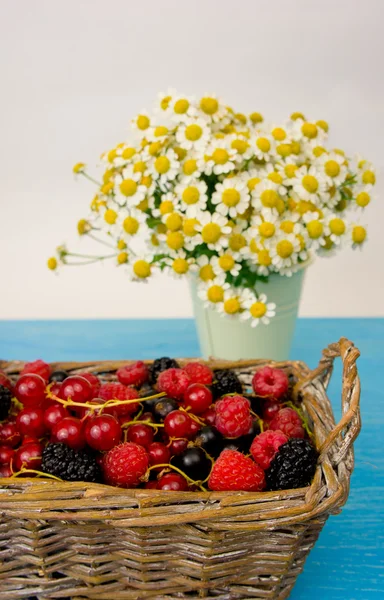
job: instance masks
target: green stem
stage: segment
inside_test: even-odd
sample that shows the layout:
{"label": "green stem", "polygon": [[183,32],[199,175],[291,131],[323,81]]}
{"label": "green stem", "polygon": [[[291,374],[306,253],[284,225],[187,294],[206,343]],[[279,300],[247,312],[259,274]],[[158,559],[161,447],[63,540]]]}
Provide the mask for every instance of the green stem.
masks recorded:
{"label": "green stem", "polygon": [[100,187],[103,185],[95,179],[89,175],[84,171],[80,171],[79,175],[80,174],[83,175],[85,178],[89,180],[95,184],[99,187]]}

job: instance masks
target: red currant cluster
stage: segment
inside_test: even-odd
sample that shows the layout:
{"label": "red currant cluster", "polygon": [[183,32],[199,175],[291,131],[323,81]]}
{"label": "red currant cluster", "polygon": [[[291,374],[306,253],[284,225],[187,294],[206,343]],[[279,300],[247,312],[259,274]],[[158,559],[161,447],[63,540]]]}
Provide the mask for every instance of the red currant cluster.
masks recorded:
{"label": "red currant cluster", "polygon": [[[79,477],[92,472],[94,482],[96,470],[88,468],[92,459],[100,475],[100,482],[127,488],[141,486],[149,489],[183,491],[197,489],[259,491],[269,487],[268,476],[281,447],[293,440],[307,437],[305,426],[299,410],[292,405],[287,406],[289,399],[289,380],[284,371],[266,366],[255,373],[251,389],[244,389],[235,371],[213,371],[206,365],[192,361],[181,368],[172,358],[157,359],[149,368],[141,361],[121,367],[116,373],[117,381],[107,382],[93,374],[84,372],[71,375],[64,371],[53,371],[42,359],[26,365],[14,385],[5,374],[0,373],[0,410],[3,397],[12,397],[9,413],[0,424],[0,477],[43,475],[76,481],[76,461],[79,461]],[[66,455],[58,459],[57,444]],[[86,455],[86,467],[80,459]]]}

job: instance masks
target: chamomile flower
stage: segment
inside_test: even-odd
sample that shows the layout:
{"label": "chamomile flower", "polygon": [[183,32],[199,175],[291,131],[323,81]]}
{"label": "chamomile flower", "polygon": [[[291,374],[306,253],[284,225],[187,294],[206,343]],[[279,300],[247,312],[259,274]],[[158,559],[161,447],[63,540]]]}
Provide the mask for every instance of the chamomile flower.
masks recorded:
{"label": "chamomile flower", "polygon": [[120,206],[136,206],[144,199],[148,189],[140,183],[143,175],[139,172],[134,172],[133,166],[130,165],[122,169],[121,174],[115,177],[115,192],[116,200]]}
{"label": "chamomile flower", "polygon": [[263,132],[259,132],[251,141],[254,154],[257,159],[266,161],[266,162],[270,161],[275,154],[275,142],[271,135]]}
{"label": "chamomile flower", "polygon": [[139,234],[140,236],[145,233],[147,233],[146,216],[143,212],[133,208],[129,209],[120,209],[115,229],[110,233],[117,234],[119,238],[126,241],[131,238]]}
{"label": "chamomile flower", "polygon": [[281,233],[281,234],[273,238],[271,242],[268,246],[273,266],[281,272],[284,268],[291,269],[298,261],[298,256],[301,249],[299,240],[296,235]]}
{"label": "chamomile flower", "polygon": [[131,125],[132,129],[137,130],[140,134],[144,134],[149,128],[151,124],[151,119],[149,114],[144,110],[143,110],[131,121]]}
{"label": "chamomile flower", "polygon": [[227,178],[221,183],[216,184],[214,193],[212,195],[211,201],[216,207],[217,212],[225,216],[229,216],[233,218],[245,212],[249,206],[250,198],[246,185],[240,178],[232,177],[234,178]]}
{"label": "chamomile flower", "polygon": [[228,250],[218,256],[212,257],[211,262],[212,266],[216,273],[221,274],[225,274],[229,273],[234,276],[236,276],[240,273],[241,266],[235,259],[232,254]]}
{"label": "chamomile flower", "polygon": [[297,157],[291,156],[285,159],[278,162],[275,167],[277,171],[281,176],[283,185],[287,186],[291,186],[296,172],[299,168],[297,164]]}
{"label": "chamomile flower", "polygon": [[310,249],[315,251],[326,244],[326,238],[330,233],[329,229],[324,222],[317,212],[306,212],[303,216],[303,220],[305,224],[306,228],[306,233],[308,240],[308,245]]}
{"label": "chamomile flower", "polygon": [[167,232],[172,231],[172,232],[177,231],[181,231],[183,227],[183,215],[178,212],[173,212],[164,215],[160,218],[166,227]]}
{"label": "chamomile flower", "polygon": [[207,194],[207,184],[203,181],[196,179],[191,179],[187,180],[183,179],[176,185],[175,192],[179,200],[181,209],[183,210],[188,217],[195,217],[198,212],[205,211],[207,204],[208,197]]}
{"label": "chamomile flower", "polygon": [[256,185],[252,193],[252,198],[251,202],[253,206],[256,210],[261,210],[262,208],[273,209],[277,209],[279,203],[280,197],[278,191],[279,185],[275,183],[269,179],[264,179]]}
{"label": "chamomile flower", "polygon": [[271,181],[277,185],[276,190],[280,196],[285,196],[288,192],[287,188],[284,184],[285,177],[270,163],[268,163],[265,167],[260,170],[260,174],[263,179],[267,179]]}
{"label": "chamomile flower", "polygon": [[329,186],[338,186],[344,182],[348,173],[345,157],[332,151],[331,153],[323,153],[316,159],[315,164],[318,169],[322,171]]}
{"label": "chamomile flower", "polygon": [[278,221],[278,217],[275,210],[267,209],[263,208],[260,213],[252,218],[250,232],[251,236],[263,241],[274,237],[278,231],[279,226]]}
{"label": "chamomile flower", "polygon": [[206,255],[202,255],[196,259],[196,263],[198,278],[200,281],[206,283],[211,282],[217,278],[218,274],[214,271],[211,260]]}
{"label": "chamomile flower", "polygon": [[211,175],[213,173],[217,175],[226,174],[235,169],[235,163],[236,151],[230,147],[227,140],[225,139],[218,138],[209,145],[206,150],[206,162],[204,171],[207,175]]}
{"label": "chamomile flower", "polygon": [[249,260],[254,269],[259,275],[268,276],[274,269],[270,252],[268,248],[263,245],[259,245],[252,254]]}
{"label": "chamomile flower", "polygon": [[189,118],[183,123],[179,125],[176,134],[176,139],[180,147],[186,150],[195,150],[204,151],[210,139],[211,133],[207,124],[202,118]]}
{"label": "chamomile flower", "polygon": [[221,305],[224,301],[224,296],[226,291],[230,288],[229,284],[224,282],[222,278],[216,278],[205,282],[200,282],[198,285],[198,295],[200,299],[204,302],[205,307],[215,308],[217,305]]}
{"label": "chamomile flower", "polygon": [[275,317],[276,311],[276,304],[272,303],[268,303],[266,294],[260,294],[260,296],[256,296],[251,290],[247,290],[248,293],[245,294],[243,298],[243,303],[244,311],[239,318],[243,321],[251,320],[251,326],[255,327],[261,323],[265,325],[269,324],[271,318]]}
{"label": "chamomile flower", "polygon": [[249,192],[251,193],[255,189],[256,185],[260,183],[262,179],[261,172],[261,168],[257,169],[253,168],[248,171],[243,172],[239,174],[239,177],[245,182]]}
{"label": "chamomile flower", "polygon": [[161,199],[157,208],[152,209],[152,215],[155,217],[161,217],[174,211],[179,209],[179,204],[177,196],[174,192],[168,192],[161,195]]}
{"label": "chamomile flower", "polygon": [[235,151],[234,159],[236,163],[242,163],[247,160],[251,158],[254,154],[254,150],[251,145],[249,139],[243,134],[240,133],[236,134],[232,134],[228,136],[228,144],[231,149]]}
{"label": "chamomile flower", "polygon": [[153,159],[149,166],[149,171],[153,178],[163,185],[175,179],[178,174],[179,170],[179,162],[176,153],[170,149]]}
{"label": "chamomile flower", "polygon": [[345,240],[347,236],[348,230],[348,225],[347,221],[343,217],[336,213],[330,211],[326,211],[324,215],[324,219],[326,226],[329,230],[329,237],[332,242],[336,245],[342,245]]}
{"label": "chamomile flower", "polygon": [[174,278],[179,279],[183,278],[184,276],[194,270],[195,262],[193,258],[188,258],[186,252],[181,250],[175,257],[167,261],[167,266],[165,270],[168,274],[172,275]]}
{"label": "chamomile flower", "polygon": [[300,199],[316,202],[320,199],[325,202],[328,198],[326,191],[327,187],[325,177],[315,166],[307,167],[302,165],[295,173],[292,183],[294,191]]}
{"label": "chamomile flower", "polygon": [[204,115],[204,118],[214,123],[216,123],[224,118],[227,114],[228,110],[220,99],[214,94],[205,94],[198,102],[198,106],[200,110],[200,114]]}
{"label": "chamomile flower", "polygon": [[137,282],[147,283],[150,276],[151,276],[153,267],[152,263],[154,256],[153,254],[148,254],[142,257],[134,257],[131,262],[129,266],[129,274],[131,279]]}
{"label": "chamomile flower", "polygon": [[366,186],[357,186],[355,193],[354,201],[357,208],[361,210],[365,208],[369,205],[372,200],[372,185]]}
{"label": "chamomile flower", "polygon": [[375,170],[371,164],[366,161],[362,161],[362,165],[358,172],[358,183],[365,185],[374,185],[376,182],[376,175]]}
{"label": "chamomile flower", "polygon": [[224,290],[224,297],[222,302],[218,303],[217,308],[218,313],[223,317],[228,316],[232,317],[237,316],[241,313],[243,307],[242,304],[242,298],[241,289],[237,288],[229,288]]}
{"label": "chamomile flower", "polygon": [[[145,136],[147,141],[152,144],[152,151],[148,154],[153,155],[157,154],[156,147],[160,148],[167,142],[170,137],[171,133],[171,128],[164,125],[152,125],[146,132]],[[148,149],[148,145],[144,148]]]}
{"label": "chamomile flower", "polygon": [[359,223],[352,223],[348,230],[348,234],[352,242],[352,246],[354,249],[358,248],[361,250],[365,244],[367,240],[367,228]]}
{"label": "chamomile flower", "polygon": [[192,117],[196,117],[197,111],[194,98],[184,95],[176,94],[172,99],[169,104],[168,109],[168,113],[173,121],[178,122],[185,122],[188,118]]}
{"label": "chamomile flower", "polygon": [[208,212],[203,212],[197,215],[197,217],[199,224],[196,228],[199,232],[199,239],[203,243],[205,243],[210,250],[215,250],[219,251],[228,246],[228,234],[231,233],[231,229],[228,225],[228,219],[220,214],[216,213],[212,214]]}

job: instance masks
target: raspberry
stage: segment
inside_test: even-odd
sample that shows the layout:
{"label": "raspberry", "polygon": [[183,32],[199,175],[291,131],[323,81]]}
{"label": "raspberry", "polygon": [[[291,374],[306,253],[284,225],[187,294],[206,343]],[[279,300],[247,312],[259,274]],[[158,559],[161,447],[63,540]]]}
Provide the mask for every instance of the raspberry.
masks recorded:
{"label": "raspberry", "polygon": [[40,376],[47,382],[49,378],[51,373],[51,367],[47,363],[40,359],[35,361],[25,364],[19,376],[27,374],[35,374]]}
{"label": "raspberry", "polygon": [[[99,397],[105,401],[114,399],[121,400],[131,400],[139,398],[139,394],[134,388],[125,386],[119,383],[110,382],[101,385],[99,392]],[[109,410],[116,412],[120,416],[129,415],[135,413],[139,407],[139,403],[133,403],[131,404],[114,406],[109,409],[107,408],[105,412],[109,412]]]}
{"label": "raspberry", "polygon": [[235,450],[231,450],[225,449],[220,455],[213,467],[208,482],[208,486],[210,490],[217,491],[262,491],[265,487],[265,480],[264,471],[254,461]]}
{"label": "raspberry", "polygon": [[0,372],[0,385],[8,389],[12,392],[12,388],[13,388],[12,384],[8,377],[1,371]]}
{"label": "raspberry", "polygon": [[191,383],[200,383],[206,385],[210,385],[213,380],[213,373],[211,369],[205,365],[197,362],[192,362],[187,364],[182,368],[188,375],[190,379]]}
{"label": "raspberry", "polygon": [[185,392],[190,384],[190,378],[184,370],[176,368],[172,368],[165,371],[161,372],[157,381],[158,390],[166,393],[166,395],[177,400],[182,400]]}
{"label": "raspberry", "polygon": [[100,381],[97,376],[91,373],[84,372],[82,373],[78,373],[77,375],[82,377],[88,381],[91,386],[92,394],[92,398],[94,398],[98,397],[99,392],[101,384]]}
{"label": "raspberry", "polygon": [[288,441],[288,437],[280,431],[266,431],[256,436],[251,445],[250,451],[256,463],[264,470],[269,467],[277,452],[280,446]]}
{"label": "raspberry", "polygon": [[104,479],[107,484],[127,488],[131,488],[139,485],[148,468],[149,462],[149,456],[145,448],[135,443],[127,442],[118,445],[111,449],[103,458],[103,469]]}
{"label": "raspberry", "polygon": [[250,404],[248,400],[242,396],[235,395],[237,396],[225,396],[216,403],[215,426],[221,434],[227,437],[235,438],[247,434],[252,426],[252,416],[250,413]]}
{"label": "raspberry", "polygon": [[296,411],[290,408],[282,408],[275,416],[270,423],[269,428],[271,430],[279,430],[285,434],[289,438],[304,438],[305,433],[300,416],[298,415]]}
{"label": "raspberry", "polygon": [[149,372],[147,367],[142,361],[138,361],[133,364],[129,364],[122,367],[117,370],[117,377],[120,383],[126,385],[133,385],[139,387],[148,380],[149,376]]}
{"label": "raspberry", "polygon": [[255,394],[261,397],[270,398],[277,400],[283,396],[287,392],[289,385],[289,381],[285,372],[279,369],[266,366],[255,373],[255,374],[252,380],[252,384]]}

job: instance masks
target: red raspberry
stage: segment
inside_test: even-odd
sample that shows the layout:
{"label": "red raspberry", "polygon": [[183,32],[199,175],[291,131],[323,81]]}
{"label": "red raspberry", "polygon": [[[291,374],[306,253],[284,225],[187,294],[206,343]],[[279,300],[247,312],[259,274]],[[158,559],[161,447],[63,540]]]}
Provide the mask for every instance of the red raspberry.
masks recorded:
{"label": "red raspberry", "polygon": [[[125,386],[119,383],[110,382],[101,385],[99,392],[99,397],[105,401],[114,399],[121,400],[131,400],[139,398],[139,394],[134,388]],[[139,407],[139,403],[132,403],[132,404],[112,406],[110,409],[106,408],[105,412],[113,411],[120,416],[129,415],[135,413]]]}
{"label": "red raspberry", "polygon": [[300,416],[298,415],[296,411],[290,408],[282,408],[277,414],[270,423],[269,428],[271,430],[279,430],[285,434],[289,438],[304,438],[305,433]]}
{"label": "red raspberry", "polygon": [[255,374],[252,380],[252,384],[255,394],[261,397],[270,398],[277,400],[283,396],[287,392],[289,385],[289,381],[285,372],[279,369],[266,366],[255,373]]}
{"label": "red raspberry", "polygon": [[5,387],[11,391],[12,391],[13,387],[11,382],[7,376],[1,370],[0,373],[0,386],[1,384],[4,388]]}
{"label": "red raspberry", "polygon": [[92,392],[92,398],[94,398],[98,397],[101,384],[100,381],[97,376],[91,373],[84,372],[82,373],[78,373],[77,375],[82,377],[88,381],[90,383]]}
{"label": "red raspberry", "polygon": [[116,374],[119,382],[125,385],[133,385],[139,387],[148,380],[149,376],[149,372],[147,367],[142,361],[138,361],[133,364],[129,364],[118,369]]}
{"label": "red raspberry", "polygon": [[216,403],[215,426],[225,437],[234,438],[247,434],[252,426],[252,416],[250,413],[250,404],[249,400],[239,395],[233,396],[225,396]]}
{"label": "red raspberry", "polygon": [[177,400],[182,400],[185,392],[190,384],[190,378],[184,370],[177,368],[172,368],[160,373],[157,382],[157,386],[160,392],[165,392],[166,395]]}
{"label": "red raspberry", "polygon": [[206,385],[210,385],[213,380],[213,373],[211,369],[207,366],[203,364],[196,362],[191,362],[184,365],[183,369],[188,375],[190,379],[191,383],[200,383]]}
{"label": "red raspberry", "polygon": [[129,488],[135,487],[140,484],[142,478],[145,474],[148,468],[149,462],[149,457],[147,451],[141,446],[132,442],[127,442],[118,445],[113,448],[104,456],[103,463],[103,469],[104,479],[107,484],[120,487]]}
{"label": "red raspberry", "polygon": [[42,360],[40,359],[35,361],[25,364],[19,376],[27,374],[35,374],[40,376],[47,382],[51,373],[51,366]]}
{"label": "red raspberry", "polygon": [[265,470],[269,467],[277,452],[280,446],[288,441],[288,437],[280,431],[272,431],[270,430],[257,435],[251,444],[250,451],[255,461],[261,468]]}
{"label": "red raspberry", "polygon": [[264,471],[250,458],[235,450],[226,449],[222,451],[212,469],[208,482],[209,489],[215,491],[262,491],[265,487],[265,480]]}

